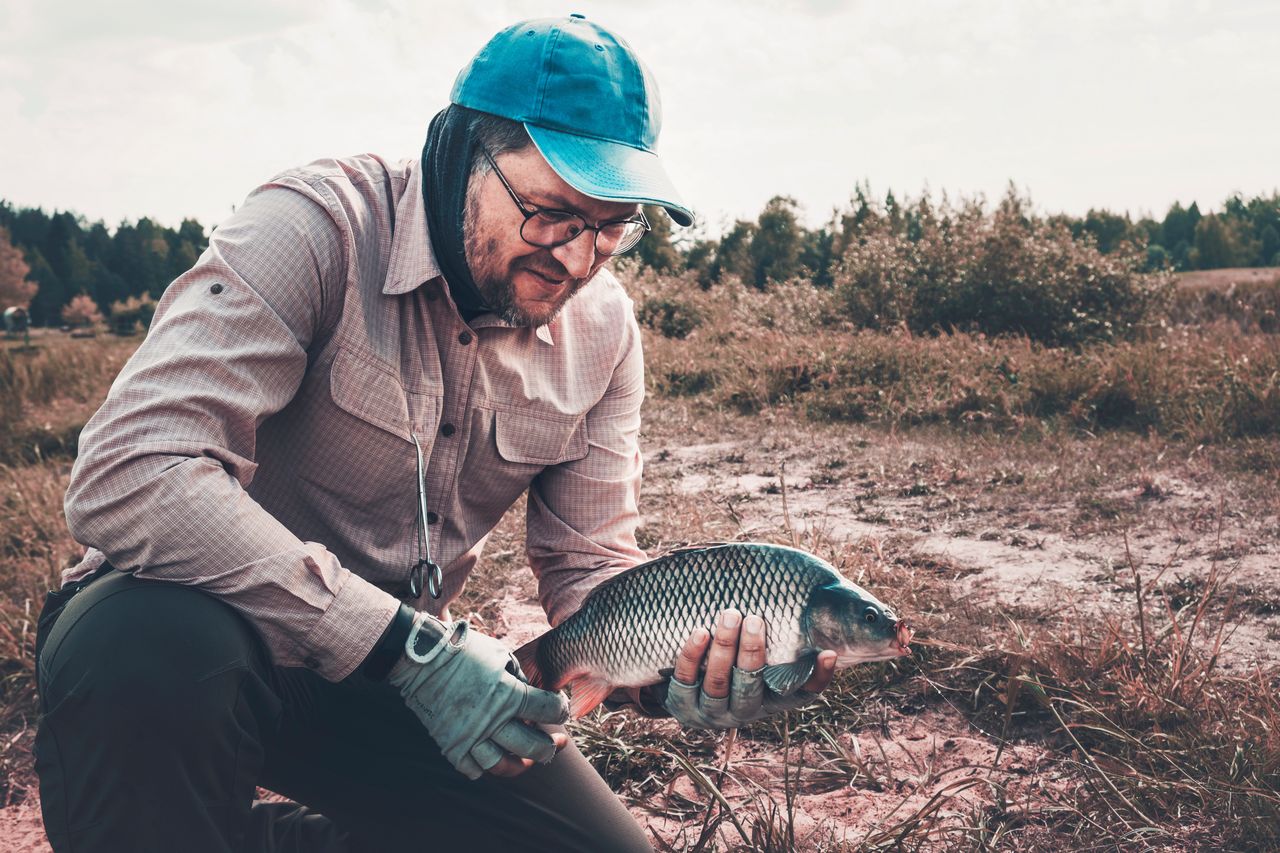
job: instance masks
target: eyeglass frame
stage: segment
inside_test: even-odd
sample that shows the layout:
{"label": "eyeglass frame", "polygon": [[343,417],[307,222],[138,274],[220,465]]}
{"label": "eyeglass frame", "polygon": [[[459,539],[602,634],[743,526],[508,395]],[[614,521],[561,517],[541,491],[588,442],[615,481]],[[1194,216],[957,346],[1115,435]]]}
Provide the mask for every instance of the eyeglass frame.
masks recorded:
{"label": "eyeglass frame", "polygon": [[[521,239],[529,245],[539,248],[550,249],[569,244],[588,230],[596,232],[593,241],[593,252],[604,257],[617,257],[635,248],[652,227],[641,208],[634,216],[623,219],[611,220],[595,225],[589,224],[584,216],[576,211],[556,208],[546,208],[525,203],[513,189],[496,163],[493,156],[486,147],[480,147],[481,152],[524,218],[519,230]],[[574,217],[582,222],[583,229],[567,239],[550,245],[544,245],[532,242],[523,233],[524,228],[533,217],[542,213],[554,213]],[[632,244],[622,251],[606,253],[599,251],[598,241],[602,228],[623,223],[640,224],[642,228],[640,235]]]}

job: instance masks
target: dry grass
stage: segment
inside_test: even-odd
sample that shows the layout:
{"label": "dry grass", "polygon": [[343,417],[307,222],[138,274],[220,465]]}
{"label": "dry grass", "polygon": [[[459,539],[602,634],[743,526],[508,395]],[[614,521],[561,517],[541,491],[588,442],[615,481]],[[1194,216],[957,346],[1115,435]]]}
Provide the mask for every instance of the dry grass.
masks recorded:
{"label": "dry grass", "polygon": [[1259,332],[1273,334],[1280,331],[1280,268],[1242,268],[1199,271],[1179,274],[1170,309],[1170,318],[1173,323],[1187,325],[1202,325],[1225,321],[1245,333]]}
{"label": "dry grass", "polygon": [[46,456],[73,454],[79,429],[101,402],[112,380],[140,342],[137,338],[106,336],[78,339],[50,330],[33,330],[31,348],[10,340],[0,343],[0,462],[33,461]]}
{"label": "dry grass", "polygon": [[[1233,672],[1221,668],[1220,642],[1232,629],[1234,591],[1248,607],[1269,607],[1275,597],[1267,590],[1239,590],[1219,573],[1190,586],[1132,558],[1115,567],[1129,594],[1123,611],[1064,610],[1052,618],[1010,610],[960,593],[955,571],[901,543],[793,532],[784,525],[752,535],[801,545],[830,558],[850,577],[882,591],[919,626],[921,643],[912,659],[849,671],[815,707],[743,731],[743,749],[783,757],[771,782],[719,762],[721,736],[682,733],[670,724],[617,713],[592,715],[577,726],[577,740],[615,789],[638,807],[647,803],[680,826],[660,843],[670,850],[1080,849],[1274,849],[1280,842],[1280,679],[1274,671]],[[1038,495],[1068,495],[1075,525],[1126,525],[1135,505],[1155,508],[1168,494],[1165,453],[1221,468],[1278,470],[1280,350],[1272,337],[1211,329],[1185,329],[1151,340],[1071,352],[961,335],[933,338],[853,332],[838,325],[820,291],[780,288],[763,297],[726,287],[705,295],[676,282],[638,282],[637,299],[661,298],[693,308],[651,311],[654,323],[689,332],[682,340],[649,330],[647,343],[654,402],[647,417],[667,434],[713,435],[726,412],[754,412],[762,429],[785,430],[786,418],[861,420],[898,442],[907,434],[917,447],[945,447],[950,435],[993,446],[989,455],[914,450],[872,471],[851,451],[817,466],[827,481],[864,483],[869,507],[878,492],[1005,514],[1032,527]],[[75,552],[60,515],[68,461],[28,460],[10,449],[13,465],[0,470],[0,801],[18,800],[32,781],[27,753],[34,702],[31,681],[32,618],[44,590]],[[9,449],[32,429],[75,428],[91,410],[134,341],[47,342],[37,354],[0,355],[0,387],[9,416],[0,435]],[[975,781],[944,781],[924,765],[905,778],[890,760],[857,751],[846,736],[940,709],[958,715],[1002,751],[1030,743],[1050,753],[1052,782],[1035,790],[994,766],[977,769]],[[732,538],[744,532],[738,507],[728,495],[684,493],[659,483],[644,492],[642,544],[654,553],[685,542]],[[842,788],[885,794],[928,782],[937,792],[845,838],[830,825],[800,826],[796,814],[801,799]],[[524,562],[518,509],[503,522],[456,611],[488,621]],[[1133,500],[1123,504],[1104,490],[1097,472],[1125,452],[1149,460],[1134,466]],[[1057,460],[1049,476],[1032,463],[1045,456]],[[1255,470],[1257,492],[1275,498]],[[985,792],[976,802],[961,796],[978,786]],[[1089,459],[1072,435],[1091,442]],[[1195,523],[1222,522],[1221,510]]]}
{"label": "dry grass", "polygon": [[[834,560],[845,574],[877,590],[919,624],[924,641],[910,663],[860,668],[844,675],[818,706],[793,715],[785,726],[761,724],[742,734],[750,743],[793,749],[789,795],[781,775],[752,799],[732,771],[719,783],[717,758],[686,756],[700,777],[681,765],[650,779],[640,802],[672,788],[651,807],[665,812],[674,805],[691,817],[671,849],[1087,849],[1267,849],[1276,843],[1279,746],[1274,728],[1276,673],[1222,669],[1217,640],[1234,629],[1233,584],[1226,578],[1192,582],[1132,557],[1115,564],[1117,600],[1023,612],[962,591],[965,569],[917,551],[908,537],[840,539],[818,523],[800,533],[801,545]],[[781,463],[804,459],[845,491],[881,492],[898,509],[905,501],[933,502],[933,512],[902,519],[905,531],[944,516],[958,523],[988,514],[1004,531],[1083,526],[1116,530],[1157,517],[1185,530],[1217,527],[1243,512],[1262,518],[1274,512],[1275,482],[1243,481],[1230,506],[1206,506],[1182,493],[1189,482],[1204,482],[1232,451],[1222,447],[1217,458],[1159,436],[1023,437],[1013,442],[936,427],[892,434],[866,427],[804,425],[776,408],[753,418],[731,417],[682,398],[655,401],[646,419],[660,447],[707,444],[707,453],[653,453],[645,517],[660,517],[667,542],[701,539],[706,531],[791,542],[788,527],[763,528],[724,490],[677,491],[671,485],[716,470],[727,482],[742,474],[779,476]],[[1008,749],[1028,742],[1049,751],[1052,761],[1032,777],[1047,788],[1028,793],[1024,781],[989,767],[975,767],[986,805],[972,806],[959,780],[938,781],[939,798],[912,802],[884,824],[843,835],[839,823],[807,828],[788,814],[788,805],[841,787],[907,803],[908,787],[928,772],[848,749],[848,732],[871,732],[938,708],[962,714],[976,732]],[[1105,518],[1039,518],[1044,506],[1075,502],[1115,508]],[[620,746],[604,741],[597,761],[603,772],[620,763]],[[687,741],[672,731],[665,751],[679,756]],[[709,809],[721,833],[713,838],[700,832]],[[694,802],[679,790],[680,779],[697,779]],[[763,446],[758,456],[739,452],[752,439]],[[1274,596],[1248,593],[1264,609]],[[782,492],[759,500],[778,506]],[[612,716],[585,725],[614,725]]]}
{"label": "dry grass", "polygon": [[63,460],[13,467],[0,464],[0,806],[21,799],[31,782],[29,748],[35,724],[34,655],[35,622],[47,590],[56,587],[60,571],[80,551],[66,530],[61,508],[71,465]]}
{"label": "dry grass", "polygon": [[665,336],[660,325],[646,336],[650,389],[664,397],[702,396],[747,414],[787,405],[815,419],[874,422],[893,427],[938,423],[966,428],[1127,430],[1162,434],[1205,444],[1280,432],[1280,335],[1242,334],[1235,324],[1170,328],[1143,340],[1095,345],[1081,349],[1049,348],[1021,338],[994,338],[960,333],[929,336],[851,330],[835,319],[834,296],[803,284],[780,286],[764,296],[729,284],[704,293],[686,281],[640,276],[632,285],[640,304],[686,305],[688,316],[701,318],[683,339]]}
{"label": "dry grass", "polygon": [[[1147,570],[1130,564],[1136,582],[1128,619],[1080,612],[1053,624],[1028,627],[1006,612],[956,596],[954,585],[932,565],[913,566],[913,555],[863,541],[846,545],[833,555],[846,574],[885,592],[921,627],[917,654],[905,662],[860,667],[844,674],[814,707],[742,731],[746,743],[782,751],[784,770],[773,786],[754,785],[719,766],[715,738],[615,713],[600,713],[577,723],[575,738],[608,781],[631,802],[686,822],[686,831],[666,847],[675,850],[1053,849],[1271,849],[1280,844],[1280,680],[1275,673],[1229,674],[1217,668],[1217,651],[1227,623],[1210,618],[1216,582],[1174,607]],[[1030,798],[994,767],[975,767],[975,775],[946,784],[919,766],[910,780],[896,775],[890,760],[850,751],[840,733],[878,730],[891,715],[918,714],[933,706],[961,712],[973,728],[1000,745],[1035,743],[1053,754],[1049,775],[1061,780]],[[890,793],[933,784],[936,795],[877,827],[846,836],[830,825],[798,830],[794,817],[796,798],[846,788]],[[979,784],[991,794],[987,807],[963,809],[962,794]],[[683,776],[699,796],[670,793]]]}

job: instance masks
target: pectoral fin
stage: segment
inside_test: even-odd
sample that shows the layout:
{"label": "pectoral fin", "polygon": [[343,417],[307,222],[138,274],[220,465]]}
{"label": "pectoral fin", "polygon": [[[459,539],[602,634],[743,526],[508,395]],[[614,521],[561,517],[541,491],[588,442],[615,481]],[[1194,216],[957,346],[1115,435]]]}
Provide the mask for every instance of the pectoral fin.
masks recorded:
{"label": "pectoral fin", "polygon": [[607,680],[591,674],[586,674],[569,682],[570,700],[570,716],[576,720],[592,710],[602,702],[613,689]]}
{"label": "pectoral fin", "polygon": [[809,680],[813,673],[816,665],[817,651],[802,653],[800,658],[793,662],[766,666],[763,671],[763,678],[767,686],[774,692],[784,696],[792,693]]}

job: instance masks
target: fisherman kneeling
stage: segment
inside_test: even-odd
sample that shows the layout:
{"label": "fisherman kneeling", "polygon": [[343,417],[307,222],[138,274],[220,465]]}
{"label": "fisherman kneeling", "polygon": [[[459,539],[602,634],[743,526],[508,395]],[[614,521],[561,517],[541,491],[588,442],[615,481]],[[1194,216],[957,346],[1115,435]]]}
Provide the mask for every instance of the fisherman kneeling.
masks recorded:
{"label": "fisherman kneeling", "polygon": [[[563,696],[529,686],[503,644],[447,617],[493,526],[526,489],[528,554],[549,619],[558,624],[603,580],[646,559],[636,543],[643,360],[631,303],[606,266],[635,245],[649,228],[640,205],[659,205],[682,226],[692,222],[654,153],[661,115],[654,80],[623,40],[580,16],[518,23],[495,36],[457,77],[449,106],[431,121],[421,161],[389,162],[371,155],[313,163],[268,181],[213,233],[208,251],[166,290],[148,335],[84,431],[65,506],[70,531],[89,551],[45,604],[37,650],[41,712],[36,748],[44,822],[54,851],[354,850],[445,849],[648,850],[645,834],[559,726],[568,712]],[[728,696],[732,669],[762,666],[765,637],[759,618],[726,612],[715,631],[689,638],[674,677],[695,686],[712,701]],[[835,655],[823,655],[808,689],[825,688]],[[302,804],[253,803],[258,784]],[[706,718],[676,709],[686,725]]]}

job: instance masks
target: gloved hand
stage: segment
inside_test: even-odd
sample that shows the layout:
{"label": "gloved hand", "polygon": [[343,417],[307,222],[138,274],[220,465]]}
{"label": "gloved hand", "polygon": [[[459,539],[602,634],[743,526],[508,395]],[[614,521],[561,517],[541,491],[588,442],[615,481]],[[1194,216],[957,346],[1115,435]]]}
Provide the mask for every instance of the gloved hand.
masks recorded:
{"label": "gloved hand", "polygon": [[497,640],[471,630],[467,622],[459,621],[449,625],[425,613],[417,613],[402,657],[392,668],[387,681],[394,684],[453,766],[474,781],[509,753],[545,763],[554,757],[556,748],[550,736],[532,723],[560,724],[568,719],[568,703],[563,695],[530,687],[513,655]]}
{"label": "gloved hand", "polygon": [[[765,682],[766,666],[766,624],[759,616],[749,615],[744,619],[737,610],[730,608],[719,614],[713,635],[704,629],[695,630],[678,654],[673,675],[667,683],[662,706],[686,727],[718,729],[736,728],[767,716],[811,704],[829,684],[834,674],[836,655],[833,651],[815,651],[800,661],[770,668],[770,682],[783,692],[773,691]],[[705,674],[698,676],[705,662]]]}
{"label": "gloved hand", "polygon": [[692,684],[687,684],[672,676],[667,683],[667,695],[662,705],[684,726],[707,729],[721,729],[738,728],[773,714],[806,706],[817,700],[818,694],[801,689],[789,695],[776,694],[763,683],[763,667],[752,671],[746,671],[733,666],[729,696],[715,697],[707,695],[700,680]]}

